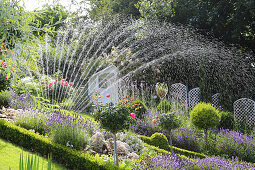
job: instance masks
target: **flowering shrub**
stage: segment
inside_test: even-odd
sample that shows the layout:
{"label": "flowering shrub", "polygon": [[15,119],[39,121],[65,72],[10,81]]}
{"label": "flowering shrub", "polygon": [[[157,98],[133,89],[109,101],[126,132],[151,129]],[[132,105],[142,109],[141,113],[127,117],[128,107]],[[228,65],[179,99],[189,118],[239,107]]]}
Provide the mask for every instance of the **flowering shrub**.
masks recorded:
{"label": "flowering shrub", "polygon": [[11,74],[11,71],[13,71],[12,65],[11,67],[8,63],[1,60],[0,61],[0,91],[5,90],[10,86],[10,82],[9,78]]}
{"label": "flowering shrub", "polygon": [[176,154],[162,154],[164,155],[159,155],[155,157],[150,158],[141,160],[139,166],[138,164],[139,169],[148,169],[152,170],[157,169],[205,169],[254,169],[255,167],[252,163],[241,162],[236,159],[232,158],[232,161],[224,159],[226,158],[216,157],[209,157],[201,159],[195,159],[194,161],[180,156]]}
{"label": "flowering shrub", "polygon": [[150,136],[156,132],[162,132],[158,126],[157,126],[150,120],[137,119],[135,125],[130,125],[130,127],[129,128],[137,134],[148,136]]}
{"label": "flowering shrub", "polygon": [[40,133],[41,134],[45,134],[45,128],[44,130],[45,124],[46,119],[47,121],[48,116],[41,113],[36,110],[26,110],[22,112],[21,112],[15,121],[15,125],[17,125],[29,130],[32,129],[36,132]]}
{"label": "flowering shrub", "polygon": [[60,113],[56,113],[52,114],[48,121],[46,123],[45,129],[49,131],[50,129],[50,136],[52,139],[54,141],[61,144],[70,146],[75,148],[76,149],[80,149],[85,148],[89,141],[89,135],[88,131],[91,131],[91,124],[89,125],[87,121],[80,117],[76,114],[73,114],[73,116]]}
{"label": "flowering shrub", "polygon": [[226,129],[228,130],[221,129],[218,135],[217,134],[216,144],[216,148],[220,155],[221,154],[226,154],[230,156],[236,156],[243,160],[250,161],[254,162],[255,158],[255,140],[241,133]]}
{"label": "flowering shrub", "polygon": [[48,81],[42,81],[42,83],[44,86],[44,92],[43,92],[47,99],[52,100],[59,103],[63,102],[63,100],[67,98],[72,94],[73,90],[72,85],[73,87],[73,83],[67,81],[63,79],[60,81],[52,81],[46,82]]}
{"label": "flowering shrub", "polygon": [[30,93],[18,94],[17,94],[13,92],[11,92],[11,96],[9,100],[9,106],[14,109],[22,109],[24,110],[33,108],[34,104],[34,100],[31,94]]}
{"label": "flowering shrub", "polygon": [[27,77],[20,79],[17,83],[15,88],[15,92],[19,94],[26,93],[30,93],[36,96],[39,94],[41,94],[41,90],[42,88],[39,83],[35,82],[37,81],[31,77]]}
{"label": "flowering shrub", "polygon": [[179,128],[172,131],[172,133],[173,145],[179,148],[181,148],[186,149],[191,151],[200,152],[199,141],[200,143],[200,137],[199,133],[192,129],[183,128]]}

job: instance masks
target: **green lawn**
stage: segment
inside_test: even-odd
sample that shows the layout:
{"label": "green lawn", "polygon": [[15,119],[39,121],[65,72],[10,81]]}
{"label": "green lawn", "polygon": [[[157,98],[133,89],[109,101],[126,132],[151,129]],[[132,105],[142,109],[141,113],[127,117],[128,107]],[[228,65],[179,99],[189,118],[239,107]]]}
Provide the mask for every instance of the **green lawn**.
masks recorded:
{"label": "green lawn", "polygon": [[[36,155],[18,146],[14,145],[11,143],[6,141],[1,138],[0,139],[0,170],[9,170],[10,167],[13,170],[18,170],[19,168],[19,166],[20,152],[21,154],[23,149],[23,158],[25,161],[28,154]],[[40,170],[42,167],[46,170],[48,165],[47,161],[48,160],[40,156],[39,157]],[[52,165],[54,170],[60,170],[67,169],[61,165],[54,163]]]}

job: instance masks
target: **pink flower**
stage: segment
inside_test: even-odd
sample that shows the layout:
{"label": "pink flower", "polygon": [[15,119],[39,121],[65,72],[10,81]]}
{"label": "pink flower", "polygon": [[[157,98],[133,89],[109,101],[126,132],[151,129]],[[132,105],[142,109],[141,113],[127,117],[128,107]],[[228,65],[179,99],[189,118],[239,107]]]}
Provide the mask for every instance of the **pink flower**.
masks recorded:
{"label": "pink flower", "polygon": [[157,113],[155,116],[156,120],[158,117]]}
{"label": "pink flower", "polygon": [[7,66],[6,62],[2,62],[3,67],[7,67]]}
{"label": "pink flower", "polygon": [[5,77],[6,80],[9,80],[7,79],[9,78]]}
{"label": "pink flower", "polygon": [[154,124],[157,122],[155,121],[157,120],[153,119],[152,122]]}
{"label": "pink flower", "polygon": [[53,82],[49,83],[48,87],[50,87],[54,84],[52,83]]}
{"label": "pink flower", "polygon": [[110,96],[110,94],[107,94],[106,97],[109,98]]}
{"label": "pink flower", "polygon": [[60,80],[63,82],[66,80],[64,79]]}
{"label": "pink flower", "polygon": [[71,86],[75,84],[72,82],[69,83],[70,87]]}
{"label": "pink flower", "polygon": [[134,114],[136,113],[130,113],[129,116],[131,116],[132,119],[134,119],[136,115]]}
{"label": "pink flower", "polygon": [[42,84],[46,84],[47,82],[48,81],[43,81]]}
{"label": "pink flower", "polygon": [[56,82],[55,80],[54,84],[58,83]]}
{"label": "pink flower", "polygon": [[10,70],[13,71],[13,69]]}
{"label": "pink flower", "polygon": [[64,83],[65,86],[68,86],[69,84],[66,80]]}

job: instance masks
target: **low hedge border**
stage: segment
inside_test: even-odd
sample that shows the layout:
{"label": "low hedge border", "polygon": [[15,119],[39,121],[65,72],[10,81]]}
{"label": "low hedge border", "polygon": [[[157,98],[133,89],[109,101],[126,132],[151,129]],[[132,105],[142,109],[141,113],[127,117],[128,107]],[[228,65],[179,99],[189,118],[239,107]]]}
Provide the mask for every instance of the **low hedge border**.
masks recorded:
{"label": "low hedge border", "polygon": [[97,169],[104,170],[121,169],[112,163],[105,160],[104,162],[101,158],[94,156],[89,155],[91,154],[84,153],[53,142],[49,139],[43,136],[34,133],[30,131],[10,123],[4,120],[0,120],[0,137],[20,146],[42,154],[43,155],[47,155],[52,152],[53,159],[64,165],[66,167],[72,169]]}
{"label": "low hedge border", "polygon": [[[181,155],[184,155],[191,158],[204,158],[208,157],[207,155],[191,151],[183,149],[178,148],[174,146],[173,145],[173,150],[176,154],[177,153]],[[143,135],[139,135],[140,138],[146,143],[150,145],[151,145],[161,148],[159,149],[163,149],[170,152],[171,150],[171,146],[167,144],[168,145],[158,145],[161,144],[157,142],[157,143],[152,140],[152,136],[150,137],[145,136]]]}

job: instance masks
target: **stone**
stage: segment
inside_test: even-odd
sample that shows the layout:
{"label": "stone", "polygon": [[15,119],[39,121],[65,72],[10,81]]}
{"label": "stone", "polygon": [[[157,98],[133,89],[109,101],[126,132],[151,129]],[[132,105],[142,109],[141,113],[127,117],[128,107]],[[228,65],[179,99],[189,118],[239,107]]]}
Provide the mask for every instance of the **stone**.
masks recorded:
{"label": "stone", "polygon": [[[128,155],[130,153],[131,149],[129,145],[127,143],[119,141],[119,140],[116,141],[117,147],[117,154]],[[112,138],[111,138],[107,140],[107,143],[114,152],[114,142]]]}
{"label": "stone", "polygon": [[139,156],[134,152],[128,154],[128,158],[131,159],[135,160],[139,159]]}
{"label": "stone", "polygon": [[91,142],[92,149],[98,153],[103,153],[103,148],[105,144],[106,146],[103,134],[100,132],[96,132],[92,137],[92,144]]}

